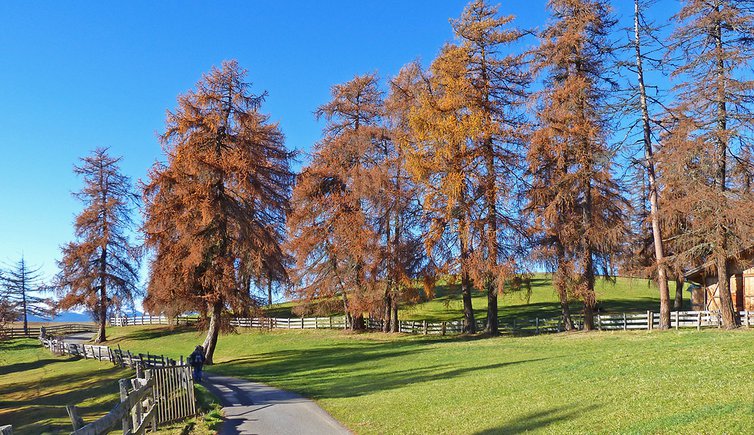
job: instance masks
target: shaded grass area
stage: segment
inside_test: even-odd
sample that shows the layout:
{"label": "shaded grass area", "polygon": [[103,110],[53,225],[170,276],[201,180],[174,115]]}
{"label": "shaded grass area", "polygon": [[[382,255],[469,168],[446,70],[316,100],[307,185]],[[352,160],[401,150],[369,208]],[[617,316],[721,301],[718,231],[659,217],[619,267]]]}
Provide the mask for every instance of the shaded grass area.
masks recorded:
{"label": "shaded grass area", "polygon": [[77,404],[85,421],[90,422],[107,413],[119,400],[118,379],[130,376],[131,371],[115,368],[110,364],[92,360],[81,360],[71,357],[56,357],[32,339],[16,339],[0,342],[0,424],[12,424],[16,434],[67,433],[73,430],[65,409],[66,404]]}
{"label": "shaded grass area", "polygon": [[[553,433],[693,433],[708,432],[747,433],[754,425],[754,331],[654,331],[557,334],[528,337],[503,337],[499,338],[396,336],[384,334],[352,334],[336,331],[253,331],[221,336],[212,372],[267,383],[317,400],[333,416],[358,433],[509,433],[529,431]],[[150,341],[134,340],[144,328],[132,327],[111,330],[130,349],[186,355],[203,337],[202,333],[150,328]]]}
{"label": "shaded grass area", "polygon": [[[648,310],[659,311],[659,296],[657,287],[647,279],[618,277],[614,281],[603,278],[597,278],[596,289],[599,310],[603,312],[644,312]],[[511,318],[557,317],[561,314],[558,296],[553,288],[551,274],[536,274],[531,280],[529,289],[511,290],[498,297],[499,316]],[[435,290],[435,296],[430,299],[425,298],[414,304],[403,304],[399,312],[399,317],[403,320],[414,320],[443,321],[458,320],[463,317],[463,308],[460,285],[456,283],[439,282]],[[264,309],[265,315],[272,317],[298,317],[294,310],[296,302],[286,302]],[[477,319],[482,319],[486,317],[487,299],[485,293],[476,290],[472,291],[472,302]],[[580,301],[575,300],[571,302],[571,313],[578,314],[583,309]],[[684,305],[687,309],[690,305],[686,299]],[[343,312],[333,312],[332,315],[339,315]],[[673,285],[670,296],[674,295]],[[688,299],[688,291],[683,296]]]}

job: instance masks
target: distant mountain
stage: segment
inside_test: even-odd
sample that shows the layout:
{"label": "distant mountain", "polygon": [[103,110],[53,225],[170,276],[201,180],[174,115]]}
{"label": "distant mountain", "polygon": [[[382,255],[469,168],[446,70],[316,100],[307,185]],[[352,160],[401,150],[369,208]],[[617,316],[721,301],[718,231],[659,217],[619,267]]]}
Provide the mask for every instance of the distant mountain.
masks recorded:
{"label": "distant mountain", "polygon": [[91,316],[87,313],[81,313],[70,311],[66,311],[60,313],[52,319],[47,319],[36,316],[29,316],[28,319],[29,322],[92,322]]}

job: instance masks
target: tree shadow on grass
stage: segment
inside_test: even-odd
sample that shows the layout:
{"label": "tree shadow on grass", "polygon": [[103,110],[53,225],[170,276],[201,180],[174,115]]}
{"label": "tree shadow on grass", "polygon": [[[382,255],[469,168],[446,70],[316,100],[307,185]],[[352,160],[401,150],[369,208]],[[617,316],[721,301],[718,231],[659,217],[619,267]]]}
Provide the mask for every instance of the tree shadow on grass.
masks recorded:
{"label": "tree shadow on grass", "polygon": [[546,358],[540,358],[458,368],[450,364],[413,367],[409,364],[393,367],[386,361],[396,358],[405,361],[412,361],[417,354],[428,350],[425,343],[413,341],[374,343],[366,345],[357,345],[288,350],[264,353],[246,358],[237,358],[225,361],[209,369],[213,373],[265,382],[277,383],[281,381],[294,391],[305,396],[318,399],[327,398],[346,398],[404,387],[408,384],[422,383],[455,378],[479,371],[490,370],[538,361]]}
{"label": "tree shadow on grass", "polygon": [[5,340],[7,341],[0,340],[0,352],[21,351],[19,350],[31,349],[39,347],[39,342],[35,340],[36,341],[28,341],[28,339],[23,339],[19,340]]}
{"label": "tree shadow on grass", "polygon": [[542,411],[531,412],[508,423],[495,427],[476,432],[475,435],[488,435],[507,434],[522,433],[546,428],[556,423],[566,421],[574,418],[584,413],[597,408],[597,404],[566,409],[562,408],[553,408]]}
{"label": "tree shadow on grass", "polygon": [[23,372],[29,370],[39,369],[49,364],[62,361],[60,359],[50,358],[45,358],[34,361],[17,363],[6,365],[0,366],[0,376],[14,373],[18,373]]}

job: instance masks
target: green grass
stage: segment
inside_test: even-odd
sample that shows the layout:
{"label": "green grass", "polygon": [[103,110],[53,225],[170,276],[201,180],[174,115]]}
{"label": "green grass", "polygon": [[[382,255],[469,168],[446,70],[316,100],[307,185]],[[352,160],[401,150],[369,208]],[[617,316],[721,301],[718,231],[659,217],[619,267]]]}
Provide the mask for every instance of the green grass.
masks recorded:
{"label": "green grass", "polygon": [[38,341],[31,339],[17,339],[0,342],[0,424],[13,424],[15,434],[68,433],[73,429],[65,409],[66,404],[77,404],[86,423],[90,422],[107,413],[119,400],[118,379],[132,376],[131,371],[115,368],[110,364],[92,360],[80,360],[70,357],[56,357],[40,346]]}
{"label": "green grass", "polygon": [[[599,307],[604,312],[642,312],[659,309],[659,294],[656,286],[645,279],[619,277],[613,282],[601,278],[597,280],[596,289]],[[555,317],[560,314],[559,299],[552,285],[550,274],[536,274],[531,282],[531,292],[524,290],[507,292],[498,298],[499,316],[514,318]],[[399,312],[399,317],[404,320],[418,320],[441,321],[460,320],[463,316],[463,308],[459,284],[451,285],[442,283],[437,286],[434,299],[402,306]],[[265,309],[266,315],[273,317],[297,317],[293,312],[296,302],[285,302]],[[472,294],[472,303],[477,319],[486,317],[487,299],[485,294],[475,290]],[[572,313],[579,313],[582,307],[580,301],[571,301]]]}
{"label": "green grass", "polygon": [[[750,433],[754,420],[754,331],[677,331],[580,333],[501,338],[396,336],[307,330],[303,331],[255,331],[221,336],[217,349],[215,365],[209,371],[263,382],[313,398],[335,417],[357,433],[411,433],[486,434],[530,431],[553,433]],[[187,355],[204,337],[201,332],[179,329],[129,327],[110,330],[123,347],[142,352],[169,352],[171,356]]]}

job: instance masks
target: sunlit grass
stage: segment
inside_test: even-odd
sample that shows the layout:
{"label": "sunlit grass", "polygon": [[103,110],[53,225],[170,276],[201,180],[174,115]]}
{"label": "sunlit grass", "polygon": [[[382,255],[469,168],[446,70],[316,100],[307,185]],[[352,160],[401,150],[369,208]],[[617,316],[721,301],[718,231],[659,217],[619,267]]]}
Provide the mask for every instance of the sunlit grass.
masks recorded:
{"label": "sunlit grass", "polygon": [[[209,371],[266,383],[316,399],[327,411],[357,433],[507,433],[533,431],[556,433],[745,433],[754,427],[754,331],[732,331],[604,332],[492,338],[399,336],[375,333],[354,335],[338,331],[252,331],[220,336],[215,364]],[[204,335],[196,331],[130,327],[111,330],[124,348],[179,356],[188,354]]]}

